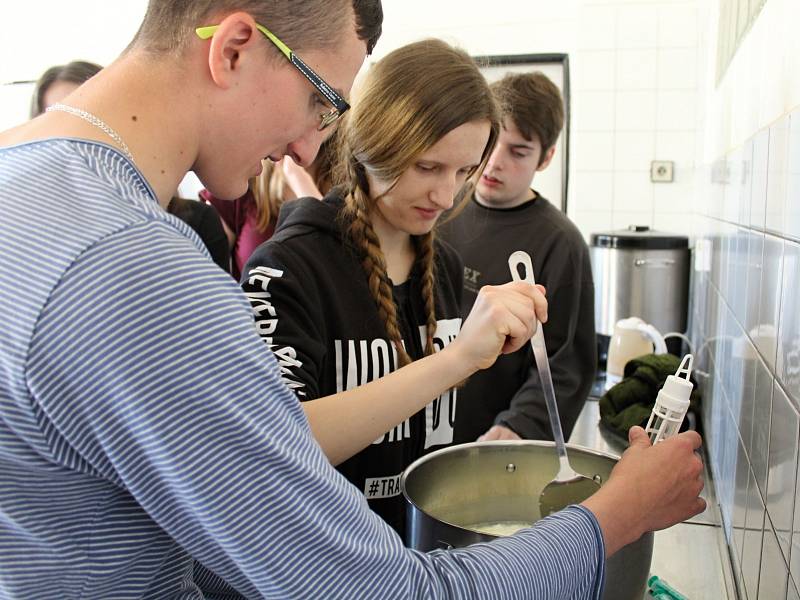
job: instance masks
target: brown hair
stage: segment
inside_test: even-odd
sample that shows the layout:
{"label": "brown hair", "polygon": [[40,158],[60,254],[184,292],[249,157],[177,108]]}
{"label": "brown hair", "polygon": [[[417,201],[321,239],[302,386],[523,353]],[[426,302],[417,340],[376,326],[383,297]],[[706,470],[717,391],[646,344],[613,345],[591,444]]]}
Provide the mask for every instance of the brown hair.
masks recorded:
{"label": "brown hair", "polygon": [[139,45],[151,52],[164,53],[182,50],[194,34],[195,27],[216,24],[210,21],[237,11],[244,11],[253,16],[254,20],[264,25],[292,49],[331,49],[339,42],[342,33],[352,26],[351,15],[355,15],[355,25],[358,38],[367,42],[367,54],[371,52],[381,33],[383,14],[380,0],[150,0],[142,24],[130,46]]}
{"label": "brown hair", "polygon": [[519,131],[527,140],[532,141],[534,134],[538,139],[542,147],[541,160],[545,159],[545,154],[555,143],[564,125],[564,108],[562,96],[557,86],[541,72],[508,74],[490,86],[498,102],[503,119],[510,118]]}
{"label": "brown hair", "polygon": [[[379,239],[371,224],[370,213],[378,198],[371,198],[366,172],[380,181],[393,183],[426,151],[448,133],[463,124],[484,120],[491,124],[489,140],[482,154],[481,163],[455,198],[459,202],[469,197],[476,177],[483,169],[496,141],[499,130],[499,116],[488,85],[474,62],[466,53],[439,40],[424,40],[400,48],[388,54],[371,68],[342,131],[343,180],[346,203],[342,218],[349,238],[358,253],[373,297],[388,334],[398,353],[400,367],[411,361],[402,345],[391,285]],[[427,234],[412,237],[416,253],[416,264],[422,272],[422,292],[427,320],[426,356],[432,353],[436,319],[434,303],[435,281],[434,262],[434,230]]]}
{"label": "brown hair", "polygon": [[33,118],[43,113],[47,107],[44,104],[44,97],[50,87],[55,83],[60,81],[73,83],[78,85],[82,84],[100,71],[102,67],[96,64],[86,61],[73,61],[65,65],[59,65],[51,67],[44,72],[37,81],[32,98],[30,112],[30,117]]}

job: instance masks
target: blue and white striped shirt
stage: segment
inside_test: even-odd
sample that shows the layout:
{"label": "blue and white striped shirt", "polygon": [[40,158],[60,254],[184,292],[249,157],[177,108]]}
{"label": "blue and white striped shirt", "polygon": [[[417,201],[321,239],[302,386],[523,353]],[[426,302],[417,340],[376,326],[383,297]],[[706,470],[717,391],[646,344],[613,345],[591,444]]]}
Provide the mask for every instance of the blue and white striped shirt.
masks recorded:
{"label": "blue and white striped shirt", "polygon": [[327,463],[294,396],[281,382],[277,364],[256,333],[248,304],[235,282],[213,264],[190,227],[160,209],[147,182],[120,153],[105,144],[59,139],[0,149],[0,599],[200,598],[191,575],[194,557],[249,598],[597,598],[604,568],[602,536],[592,514],[575,506],[512,538],[459,550],[424,554],[404,548],[399,537],[367,508],[364,497]]}

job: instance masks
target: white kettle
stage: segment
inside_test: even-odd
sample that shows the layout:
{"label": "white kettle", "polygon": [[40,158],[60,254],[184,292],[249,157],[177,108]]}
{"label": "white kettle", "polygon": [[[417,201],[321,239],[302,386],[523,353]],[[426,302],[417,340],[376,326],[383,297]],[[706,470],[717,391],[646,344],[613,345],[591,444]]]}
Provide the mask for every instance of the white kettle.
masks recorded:
{"label": "white kettle", "polygon": [[614,332],[610,340],[608,352],[606,382],[605,388],[608,389],[622,379],[625,365],[631,359],[650,353],[662,354],[667,352],[665,340],[656,328],[637,317],[631,317],[617,321],[614,328]]}

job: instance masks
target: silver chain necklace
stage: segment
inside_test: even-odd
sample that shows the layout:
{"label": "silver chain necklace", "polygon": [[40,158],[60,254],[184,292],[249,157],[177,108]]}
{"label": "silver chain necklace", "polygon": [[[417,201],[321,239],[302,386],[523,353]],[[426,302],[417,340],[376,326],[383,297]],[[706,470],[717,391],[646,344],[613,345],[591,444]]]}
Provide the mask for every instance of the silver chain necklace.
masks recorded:
{"label": "silver chain necklace", "polygon": [[119,134],[98,117],[87,111],[61,103],[57,103],[46,108],[46,112],[56,111],[60,111],[68,113],[78,117],[84,120],[105,132],[106,134],[118,144],[127,158],[135,164],[133,156],[128,147]]}

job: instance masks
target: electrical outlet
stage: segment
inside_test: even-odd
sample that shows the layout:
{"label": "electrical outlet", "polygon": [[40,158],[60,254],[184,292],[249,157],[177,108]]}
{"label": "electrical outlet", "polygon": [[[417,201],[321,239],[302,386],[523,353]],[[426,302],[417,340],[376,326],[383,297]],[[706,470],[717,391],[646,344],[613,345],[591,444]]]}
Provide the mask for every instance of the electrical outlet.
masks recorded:
{"label": "electrical outlet", "polygon": [[651,163],[651,170],[650,172],[651,182],[658,183],[671,183],[674,179],[674,161],[661,161],[653,160]]}

